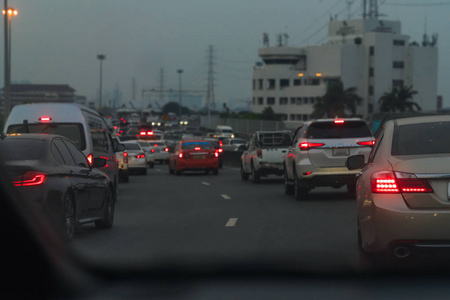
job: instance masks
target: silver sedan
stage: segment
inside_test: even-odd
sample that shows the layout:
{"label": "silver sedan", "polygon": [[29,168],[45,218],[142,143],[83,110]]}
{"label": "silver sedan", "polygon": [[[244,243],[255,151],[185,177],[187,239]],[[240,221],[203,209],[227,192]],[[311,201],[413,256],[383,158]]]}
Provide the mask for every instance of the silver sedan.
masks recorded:
{"label": "silver sedan", "polygon": [[361,256],[371,259],[380,257],[403,261],[416,257],[435,256],[443,253],[447,257],[450,252],[450,116],[426,116],[393,120],[386,122],[376,141],[368,160],[364,161],[364,155],[357,155],[349,157],[346,164],[349,169],[357,169],[363,167],[358,177],[356,190],[358,222],[358,238]]}

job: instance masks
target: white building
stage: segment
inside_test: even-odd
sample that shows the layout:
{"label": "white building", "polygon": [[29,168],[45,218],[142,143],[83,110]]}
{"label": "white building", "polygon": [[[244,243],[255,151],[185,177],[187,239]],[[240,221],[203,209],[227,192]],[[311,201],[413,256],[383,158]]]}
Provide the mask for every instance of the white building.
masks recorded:
{"label": "white building", "polygon": [[334,20],[329,22],[329,32],[327,44],[314,46],[294,47],[285,46],[260,48],[258,53],[264,63],[254,66],[253,77],[252,112],[261,113],[266,106],[271,106],[276,114],[281,114],[285,121],[309,120],[313,111],[313,105],[317,98],[324,95],[329,82],[340,79],[344,83],[344,88],[355,87],[363,100],[357,109],[357,115],[368,120],[373,113],[379,112],[379,99],[386,92],[397,86],[412,86],[418,93],[413,100],[420,105],[423,111],[436,111],[437,101],[437,56],[436,39],[430,42],[426,36],[421,44],[410,42],[409,36],[401,34],[401,25],[399,21],[384,21],[374,18],[368,19],[344,20]]}

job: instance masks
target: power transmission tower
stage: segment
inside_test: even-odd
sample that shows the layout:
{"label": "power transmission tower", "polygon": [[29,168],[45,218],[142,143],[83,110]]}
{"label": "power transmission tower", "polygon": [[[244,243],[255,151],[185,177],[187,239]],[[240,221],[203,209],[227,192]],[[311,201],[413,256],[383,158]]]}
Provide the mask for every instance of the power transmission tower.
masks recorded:
{"label": "power transmission tower", "polygon": [[214,83],[214,69],[213,71],[214,63],[214,49],[212,45],[210,45],[208,49],[208,69],[207,76],[208,80],[207,85],[207,104],[208,112],[209,114],[211,109],[215,110],[216,108],[215,104]]}

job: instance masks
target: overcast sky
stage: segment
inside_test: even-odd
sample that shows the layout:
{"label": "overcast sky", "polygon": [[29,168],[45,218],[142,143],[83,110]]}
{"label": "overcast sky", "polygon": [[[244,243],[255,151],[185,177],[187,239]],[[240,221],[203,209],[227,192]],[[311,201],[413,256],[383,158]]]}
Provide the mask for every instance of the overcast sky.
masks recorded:
{"label": "overcast sky", "polygon": [[[209,45],[213,45],[215,50],[215,85],[216,103],[220,104],[231,98],[251,99],[252,66],[258,60],[257,51],[262,45],[262,33],[267,32],[273,45],[278,33],[289,33],[289,45],[314,45],[326,42],[327,24],[331,14],[343,19],[348,17],[347,0],[150,0],[9,0],[9,5],[19,10],[19,15],[12,20],[12,81],[29,81],[35,84],[68,84],[90,100],[97,98],[99,86],[99,62],[96,54],[105,54],[104,69],[104,90],[111,91],[118,85],[126,100],[130,100],[132,95],[132,79],[136,78],[136,98],[140,99],[141,89],[159,88],[160,68],[164,69],[164,88],[178,89],[178,78],[177,69],[183,69],[182,80],[183,89],[205,90],[207,81],[207,50]],[[444,96],[444,106],[450,106],[450,24],[448,17],[450,10],[450,1],[418,0],[379,0],[379,12],[386,15],[382,19],[401,20],[403,33],[411,36],[411,40],[421,41],[426,26],[428,34],[438,33],[439,63],[438,93]],[[351,7],[352,18],[361,18],[361,0],[356,0]],[[411,6],[399,6],[391,4],[408,4]],[[429,4],[415,6],[410,4]],[[3,58],[0,67],[3,70]],[[0,80],[3,82],[3,71]],[[1,25],[3,37],[3,21]],[[3,57],[3,47],[0,51]]]}

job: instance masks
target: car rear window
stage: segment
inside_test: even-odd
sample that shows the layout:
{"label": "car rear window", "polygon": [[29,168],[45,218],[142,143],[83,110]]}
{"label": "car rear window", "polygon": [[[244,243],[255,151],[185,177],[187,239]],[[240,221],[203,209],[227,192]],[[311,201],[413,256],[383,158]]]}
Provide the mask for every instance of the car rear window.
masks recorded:
{"label": "car rear window", "polygon": [[446,137],[450,131],[450,122],[434,122],[432,123],[426,123],[405,125],[397,126],[394,131],[393,141],[391,155],[410,155],[429,154],[450,153],[450,139]]}
{"label": "car rear window", "polygon": [[211,146],[212,145],[208,142],[188,142],[186,143],[182,143],[182,144],[181,148],[184,150],[193,150],[197,147],[199,147],[202,149],[212,149]]}
{"label": "car rear window", "polygon": [[126,150],[141,150],[140,146],[136,143],[124,143]]}
{"label": "car rear window", "polygon": [[85,150],[86,146],[85,137],[83,129],[83,125],[79,123],[35,123],[33,124],[28,124],[26,127],[24,124],[20,124],[10,125],[7,130],[7,134],[18,133],[38,133],[55,134],[60,135],[66,137],[72,141],[80,150]]}
{"label": "car rear window", "polygon": [[0,155],[4,161],[17,160],[39,160],[41,159],[45,143],[43,140],[33,139],[5,139],[0,142]]}
{"label": "car rear window", "polygon": [[313,123],[309,126],[307,134],[307,138],[316,139],[333,139],[352,138],[371,137],[372,133],[366,123],[362,121],[346,121],[341,124],[337,124],[333,122],[317,122]]}

